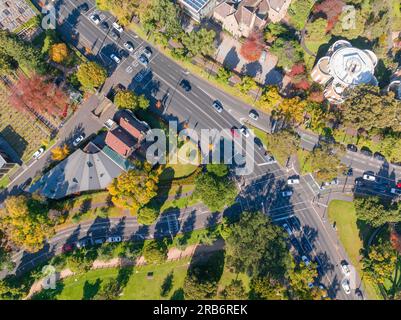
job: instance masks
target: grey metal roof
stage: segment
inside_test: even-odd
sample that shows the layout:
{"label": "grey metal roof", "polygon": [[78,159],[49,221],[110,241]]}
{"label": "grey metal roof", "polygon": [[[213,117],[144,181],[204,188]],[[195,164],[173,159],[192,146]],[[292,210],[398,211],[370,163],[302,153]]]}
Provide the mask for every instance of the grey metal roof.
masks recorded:
{"label": "grey metal roof", "polygon": [[197,12],[198,12],[211,0],[182,0],[185,4]]}

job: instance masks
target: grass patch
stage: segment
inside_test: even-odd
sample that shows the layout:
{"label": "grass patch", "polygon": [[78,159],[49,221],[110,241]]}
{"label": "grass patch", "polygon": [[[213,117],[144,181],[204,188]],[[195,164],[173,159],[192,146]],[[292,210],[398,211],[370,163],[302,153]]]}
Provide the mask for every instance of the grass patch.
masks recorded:
{"label": "grass patch", "polygon": [[400,31],[401,29],[401,5],[399,1],[400,0],[392,0],[393,8],[392,10],[393,16],[392,26],[394,31]]}
{"label": "grass patch", "polygon": [[0,180],[0,189],[5,188],[7,187],[10,182],[9,176],[7,175],[3,176]]}
{"label": "grass patch", "polygon": [[364,286],[370,299],[378,300],[382,299],[377,285],[367,280],[363,276],[361,258],[362,258],[361,251],[366,243],[372,231],[370,227],[357,219],[354,205],[353,203],[340,200],[334,200],[330,202],[328,209],[328,213],[331,223],[336,222],[337,234],[349,257],[350,261],[356,269],[363,280]]}
{"label": "grass patch", "polygon": [[312,173],[312,169],[310,161],[307,160],[307,158],[310,152],[306,150],[300,149],[297,152],[298,159],[300,168],[300,174],[303,175],[308,173]]}

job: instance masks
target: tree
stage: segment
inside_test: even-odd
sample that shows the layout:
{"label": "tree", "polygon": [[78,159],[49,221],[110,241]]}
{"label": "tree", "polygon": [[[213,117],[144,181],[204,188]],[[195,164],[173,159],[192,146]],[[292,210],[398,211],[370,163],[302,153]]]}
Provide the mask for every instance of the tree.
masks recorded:
{"label": "tree", "polygon": [[290,70],[293,65],[303,61],[303,52],[301,47],[296,40],[286,40],[279,37],[273,44],[270,49],[270,52],[275,55],[278,59],[277,66],[285,69],[286,70]]}
{"label": "tree", "polygon": [[157,219],[159,215],[159,212],[154,208],[148,206],[144,206],[146,207],[143,207],[139,210],[137,219],[139,224],[149,225],[153,224]]}
{"label": "tree", "polygon": [[182,43],[188,51],[191,56],[195,56],[201,54],[204,56],[211,56],[215,50],[214,43],[214,39],[216,35],[214,30],[208,30],[204,28],[200,28],[202,29],[196,31],[192,31],[189,33],[185,33],[181,39]]}
{"label": "tree", "polygon": [[306,25],[306,34],[305,41],[308,42],[316,42],[325,43],[329,41],[331,37],[323,30],[326,30],[327,24],[328,24],[326,20],[322,18],[318,18],[310,22]]}
{"label": "tree", "polygon": [[167,254],[168,250],[167,247],[164,242],[160,241],[152,240],[145,243],[143,251],[143,255],[145,259],[148,264],[160,264],[164,262],[167,258]]}
{"label": "tree", "polygon": [[101,285],[100,289],[93,298],[93,300],[117,300],[122,291],[119,283],[117,279],[111,279],[106,282]]}
{"label": "tree", "polygon": [[229,79],[231,78],[232,74],[233,73],[229,70],[223,67],[220,67],[217,72],[216,76],[216,80],[217,80],[222,83],[227,84],[229,83]]}
{"label": "tree", "polygon": [[17,82],[13,85],[12,94],[9,99],[10,104],[20,111],[26,113],[28,108],[42,115],[56,115],[61,116],[68,106],[68,98],[64,91],[63,91],[54,84],[46,82],[45,78],[34,73],[30,78],[20,75]]}
{"label": "tree", "polygon": [[257,31],[253,31],[248,37],[241,46],[240,51],[241,56],[245,58],[247,61],[252,62],[258,61],[262,53],[264,47],[263,38],[262,34]]}
{"label": "tree", "polygon": [[221,297],[225,300],[246,300],[247,298],[247,294],[244,287],[242,280],[237,280],[233,279],[230,284],[225,287],[224,289],[220,294]]}
{"label": "tree", "polygon": [[1,54],[0,52],[0,75],[8,75],[12,72],[16,70],[18,66],[17,62],[10,56],[6,54]]}
{"label": "tree", "polygon": [[50,59],[57,63],[62,63],[68,56],[68,49],[66,44],[64,43],[59,43],[51,46],[50,51]]}
{"label": "tree", "polygon": [[299,143],[299,137],[296,133],[289,130],[282,130],[277,133],[266,135],[267,139],[267,147],[281,164],[284,165],[287,160],[291,155],[296,153],[298,149]]}
{"label": "tree", "polygon": [[386,158],[389,162],[397,163],[401,162],[401,135],[397,134],[386,134],[381,142],[380,147],[380,151]]}
{"label": "tree", "polygon": [[236,88],[238,88],[239,89],[241,93],[246,94],[250,91],[255,89],[257,88],[257,84],[253,78],[249,76],[245,76],[242,78],[240,83],[236,84]]}
{"label": "tree", "polygon": [[37,200],[23,196],[10,196],[4,201],[5,208],[0,211],[0,225],[1,229],[5,234],[7,239],[19,247],[29,252],[35,252],[43,248],[44,241],[54,234],[54,229],[50,224],[46,214],[48,210],[45,204]]}
{"label": "tree", "polygon": [[243,212],[239,222],[232,225],[230,234],[226,240],[226,263],[238,273],[245,272],[250,275],[257,275],[268,271],[277,278],[282,278],[288,263],[288,252],[286,245],[284,234],[281,228],[273,224],[269,218],[263,212]]}
{"label": "tree", "polygon": [[227,165],[225,164],[215,164],[209,163],[211,164],[207,164],[207,171],[213,174],[218,177],[224,177],[228,175],[229,169]]}
{"label": "tree", "polygon": [[69,155],[70,151],[67,144],[63,144],[52,149],[51,151],[52,155],[52,159],[55,161],[61,161],[63,160]]}
{"label": "tree", "polygon": [[6,236],[2,230],[0,230],[0,271],[6,270],[11,271],[15,266],[11,256],[11,248],[8,242],[9,242]]}
{"label": "tree", "polygon": [[257,102],[258,107],[262,109],[264,111],[270,111],[278,105],[283,99],[280,94],[279,92],[279,88],[276,86],[266,86],[262,94]]}
{"label": "tree", "polygon": [[250,285],[251,289],[250,298],[254,300],[285,300],[285,286],[276,280],[266,276],[264,277],[256,277],[252,279]]}
{"label": "tree", "polygon": [[122,25],[127,25],[131,22],[133,14],[138,14],[141,2],[147,3],[149,1],[129,0],[96,0],[97,7],[101,10],[106,11],[111,11],[113,14]]}
{"label": "tree", "polygon": [[292,37],[289,28],[285,25],[286,24],[269,22],[266,26],[264,33],[264,38],[266,42],[272,43],[278,38],[287,38],[287,39]]}
{"label": "tree", "polygon": [[108,190],[112,197],[112,201],[118,206],[125,208],[129,208],[134,215],[142,207],[146,205],[157,193],[157,187],[160,171],[152,169],[149,163],[144,163],[142,168],[135,169],[122,173],[119,177],[115,178],[108,188]]}
{"label": "tree", "polygon": [[237,190],[234,182],[230,180],[226,177],[218,177],[211,173],[207,173],[201,175],[196,179],[194,195],[195,198],[199,198],[211,211],[221,211],[224,207],[233,203],[237,194]]}
{"label": "tree", "polygon": [[299,30],[303,29],[304,26],[307,21],[311,11],[315,3],[315,0],[294,0],[296,1],[292,1],[288,10],[288,13],[290,17],[290,22],[295,28]]}
{"label": "tree", "polygon": [[281,102],[275,108],[275,112],[276,116],[277,116],[295,124],[299,124],[303,123],[305,110],[307,106],[307,100],[302,100],[296,96],[297,97],[282,99]]}
{"label": "tree", "polygon": [[114,98],[114,103],[118,108],[125,109],[130,109],[134,110],[139,109],[146,109],[149,105],[149,101],[143,94],[138,96],[133,91],[129,90],[122,90],[118,91]]}
{"label": "tree", "polygon": [[45,38],[43,42],[43,45],[41,50],[42,54],[48,54],[51,48],[58,40],[55,30],[50,29],[45,31]]}
{"label": "tree", "polygon": [[75,273],[84,273],[90,270],[97,256],[97,251],[93,248],[81,248],[80,250],[76,250],[71,253],[67,254],[66,264],[69,269]]}
{"label": "tree", "polygon": [[337,23],[345,5],[344,1],[340,0],[324,0],[324,1],[314,6],[314,12],[317,13],[321,12],[325,14],[327,21],[326,31],[330,31],[335,25]]}
{"label": "tree", "polygon": [[309,286],[309,284],[314,282],[315,278],[318,276],[317,267],[316,263],[310,263],[307,267],[302,261],[300,264],[296,264],[293,262],[288,274],[291,291],[291,295],[293,299],[308,300],[312,300],[312,292],[313,292]]}
{"label": "tree", "polygon": [[369,224],[374,227],[378,227],[386,223],[395,222],[401,221],[401,215],[399,205],[394,205],[386,206],[382,203],[380,198],[377,196],[371,196],[367,197],[354,198],[354,204],[356,212],[358,219],[365,221]]}
{"label": "tree", "polygon": [[91,90],[99,88],[105,81],[107,77],[107,73],[105,69],[97,63],[93,62],[88,62],[80,65],[77,72],[77,76],[78,80],[81,84],[85,90]]}

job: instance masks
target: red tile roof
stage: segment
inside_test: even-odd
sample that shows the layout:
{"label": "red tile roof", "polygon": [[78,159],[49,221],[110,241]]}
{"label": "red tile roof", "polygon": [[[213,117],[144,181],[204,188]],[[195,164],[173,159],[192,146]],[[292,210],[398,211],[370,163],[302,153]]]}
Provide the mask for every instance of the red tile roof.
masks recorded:
{"label": "red tile roof", "polygon": [[129,134],[123,129],[120,127],[118,127],[113,130],[107,133],[105,141],[108,146],[123,157],[128,157],[134,150],[137,142],[136,139]]}

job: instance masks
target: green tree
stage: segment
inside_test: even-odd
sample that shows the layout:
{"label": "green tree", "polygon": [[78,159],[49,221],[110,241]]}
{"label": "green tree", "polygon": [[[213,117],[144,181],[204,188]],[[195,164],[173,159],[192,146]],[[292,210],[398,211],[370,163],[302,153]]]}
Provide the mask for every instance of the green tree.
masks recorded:
{"label": "green tree", "polygon": [[164,262],[167,258],[168,249],[164,242],[160,241],[153,240],[145,243],[143,250],[143,254],[147,263],[150,264],[160,264]]}
{"label": "green tree", "polygon": [[234,182],[226,177],[218,177],[211,173],[207,173],[201,175],[196,179],[194,195],[195,198],[199,198],[211,211],[221,211],[224,207],[233,203],[238,192]]}
{"label": "green tree", "polygon": [[327,20],[323,18],[319,18],[311,22],[306,25],[306,35],[305,40],[313,42],[326,43],[330,40],[330,36],[325,32],[327,24]]}
{"label": "green tree", "polygon": [[157,219],[159,215],[159,212],[154,208],[148,206],[144,206],[146,207],[143,207],[139,210],[137,220],[138,218],[138,223],[146,225],[150,225],[154,223]]}
{"label": "green tree", "polygon": [[251,287],[250,298],[254,300],[285,300],[285,286],[278,281],[267,276],[263,277],[256,277],[252,279],[250,286]]}
{"label": "green tree", "polygon": [[275,23],[271,22],[266,25],[266,27],[264,33],[264,37],[267,42],[271,43],[280,37],[281,38],[290,38],[292,37],[290,33],[289,29],[285,24],[279,23]]}
{"label": "green tree", "polygon": [[10,56],[6,54],[1,54],[0,52],[0,75],[7,75],[11,73],[17,69],[17,62]]}
{"label": "green tree", "polygon": [[223,67],[222,67],[218,69],[216,76],[216,80],[217,80],[222,83],[227,84],[229,83],[229,79],[231,78],[232,74],[233,73],[229,70]]}
{"label": "green tree", "polygon": [[66,260],[66,264],[69,269],[75,273],[84,273],[90,270],[93,264],[93,263],[97,257],[97,253],[95,249],[93,248],[81,248],[80,250],[76,250],[71,253],[69,253]]}
{"label": "green tree", "polygon": [[315,0],[296,0],[292,1],[289,8],[288,13],[290,17],[290,22],[295,28],[299,30],[303,29],[304,26],[308,19],[310,13],[315,3]]}
{"label": "green tree", "polygon": [[93,90],[99,88],[105,81],[107,77],[107,73],[105,69],[97,63],[93,62],[87,62],[80,65],[77,72],[77,77],[82,86],[86,90]]}
{"label": "green tree", "polygon": [[317,267],[316,263],[311,263],[307,266],[302,262],[299,264],[295,264],[294,261],[290,269],[288,274],[291,291],[291,296],[293,299],[306,300],[313,300],[313,292],[309,286],[309,284],[314,282],[316,277],[318,276]]}
{"label": "green tree", "polygon": [[220,294],[221,297],[226,300],[246,300],[247,298],[247,294],[244,287],[242,280],[237,280],[233,279],[230,284],[226,286],[222,292]]}
{"label": "green tree", "polygon": [[213,174],[218,177],[224,177],[228,175],[229,169],[227,165],[225,164],[207,164],[207,171]]}
{"label": "green tree", "polygon": [[354,198],[354,204],[355,208],[358,219],[365,221],[369,224],[374,227],[378,227],[386,223],[393,223],[401,221],[401,214],[399,205],[384,205],[381,200],[378,196],[371,196],[367,197]]}
{"label": "green tree", "polygon": [[211,56],[215,50],[214,43],[214,39],[216,35],[214,30],[208,30],[204,28],[200,28],[202,29],[196,31],[192,31],[189,33],[185,33],[181,39],[182,43],[188,51],[191,56],[195,56],[199,54],[206,56]]}
{"label": "green tree", "polygon": [[277,66],[284,68],[286,70],[291,70],[292,66],[298,63],[303,61],[303,51],[299,43],[295,40],[286,40],[279,37],[273,44],[270,49],[270,52],[275,55],[278,59]]}
{"label": "green tree", "polygon": [[100,289],[93,298],[93,300],[117,300],[122,291],[120,287],[119,283],[117,279],[110,279],[105,282],[101,285]]}
{"label": "green tree", "polygon": [[267,147],[281,164],[284,165],[289,157],[297,152],[299,144],[299,136],[295,133],[291,131],[287,130],[282,130],[273,134],[267,135]]}
{"label": "green tree", "polygon": [[257,89],[257,84],[253,78],[249,76],[244,76],[241,80],[241,82],[237,84],[236,83],[236,88],[238,88],[241,93],[246,94],[250,91],[253,90]]}

